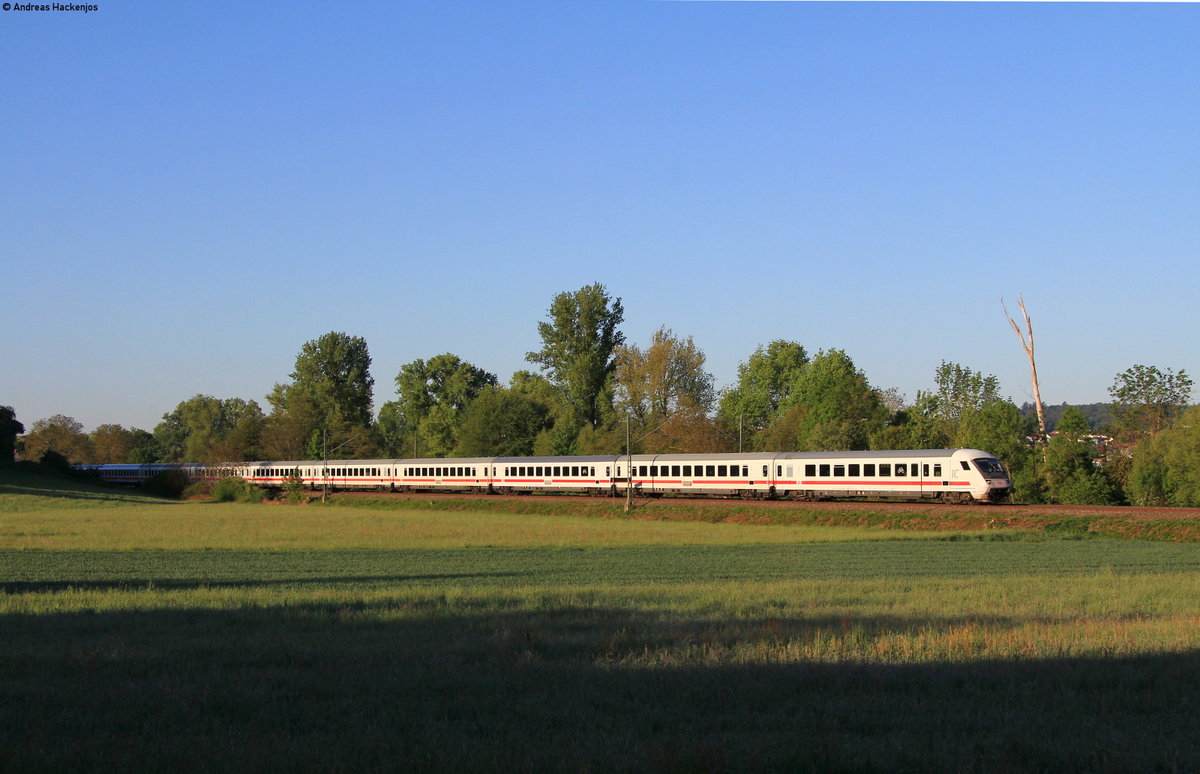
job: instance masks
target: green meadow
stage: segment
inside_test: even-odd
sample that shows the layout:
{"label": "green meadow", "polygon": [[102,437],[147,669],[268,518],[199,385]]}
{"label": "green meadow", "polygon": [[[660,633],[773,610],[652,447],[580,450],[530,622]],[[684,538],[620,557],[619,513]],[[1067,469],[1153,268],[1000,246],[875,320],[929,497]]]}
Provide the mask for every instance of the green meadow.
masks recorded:
{"label": "green meadow", "polygon": [[618,505],[552,502],[491,508],[476,501],[283,505],[177,503],[0,471],[0,771],[612,771],[1196,771],[1200,762],[1200,548],[1195,543],[1101,538],[1072,531],[918,529],[795,523],[746,524],[689,512],[676,519],[650,509],[624,518]]}

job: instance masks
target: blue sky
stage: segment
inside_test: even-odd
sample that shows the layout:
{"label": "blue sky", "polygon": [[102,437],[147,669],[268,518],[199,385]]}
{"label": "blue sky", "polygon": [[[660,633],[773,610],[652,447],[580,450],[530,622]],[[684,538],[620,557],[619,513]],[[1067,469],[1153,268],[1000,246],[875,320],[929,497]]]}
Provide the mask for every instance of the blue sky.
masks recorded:
{"label": "blue sky", "polygon": [[25,423],[63,412],[91,427],[108,422],[151,429],[177,403],[197,393],[259,400],[289,373],[302,343],[334,329],[366,338],[373,357],[377,407],[394,396],[394,377],[403,363],[449,351],[507,379],[538,346],[536,326],[556,293],[599,281],[624,302],[628,340],[643,345],[661,324],[696,339],[721,387],[758,345],[780,338],[847,351],[874,384],[916,396],[944,358],[996,376],[1016,403],[1030,399],[1027,362],[999,306],[1023,293],[1034,320],[1043,397],[1049,403],[1103,401],[1116,374],[1139,362],[1199,374],[1196,258],[1200,230],[1200,4],[563,2],[147,3],[99,0],[97,13],[0,11],[0,277],[0,397]]}

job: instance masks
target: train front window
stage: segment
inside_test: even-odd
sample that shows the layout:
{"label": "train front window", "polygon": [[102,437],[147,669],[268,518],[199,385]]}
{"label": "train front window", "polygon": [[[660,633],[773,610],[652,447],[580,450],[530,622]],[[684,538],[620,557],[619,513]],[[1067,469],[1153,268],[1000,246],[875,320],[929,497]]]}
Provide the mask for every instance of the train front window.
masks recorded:
{"label": "train front window", "polygon": [[997,460],[993,458],[977,458],[974,461],[978,469],[986,476],[998,477],[999,478],[1007,477],[1006,471],[1003,465]]}

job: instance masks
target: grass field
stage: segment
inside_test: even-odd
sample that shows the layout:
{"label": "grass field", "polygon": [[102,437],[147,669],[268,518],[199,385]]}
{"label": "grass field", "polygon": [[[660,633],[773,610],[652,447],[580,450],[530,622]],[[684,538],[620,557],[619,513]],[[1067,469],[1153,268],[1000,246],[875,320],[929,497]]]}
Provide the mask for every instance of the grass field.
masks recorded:
{"label": "grass field", "polygon": [[1200,758],[1200,548],[1194,544],[1063,538],[1041,534],[629,520],[561,504],[539,513],[406,508],[172,503],[0,474],[0,772],[51,771],[1198,771]]}

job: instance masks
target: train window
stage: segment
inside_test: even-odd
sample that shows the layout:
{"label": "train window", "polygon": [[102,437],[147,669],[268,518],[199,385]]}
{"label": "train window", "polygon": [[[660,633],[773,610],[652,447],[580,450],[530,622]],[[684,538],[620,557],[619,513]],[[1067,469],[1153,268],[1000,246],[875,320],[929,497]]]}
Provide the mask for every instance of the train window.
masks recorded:
{"label": "train window", "polygon": [[616,475],[619,479],[622,475],[622,468],[621,466],[617,466],[616,473]]}
{"label": "train window", "polygon": [[815,464],[810,463],[805,465],[804,470],[804,475],[807,477],[816,477],[817,469]]}
{"label": "train window", "polygon": [[557,476],[561,475],[561,470],[562,470],[561,466],[554,466],[553,468],[552,475]]}
{"label": "train window", "polygon": [[728,465],[719,465],[717,468],[717,477],[727,477],[728,473]]}
{"label": "train window", "polygon": [[571,466],[571,471],[570,475],[576,477],[581,475],[579,466]]}
{"label": "train window", "polygon": [[658,467],[653,465],[650,468],[650,477],[657,477],[658,473]]}
{"label": "train window", "polygon": [[605,476],[609,478],[611,478],[611,466],[606,466],[605,471]]}
{"label": "train window", "polygon": [[762,473],[763,477],[767,477],[769,469],[768,465],[763,465],[762,468]]}
{"label": "train window", "polygon": [[776,475],[777,479],[778,478],[782,477],[783,472],[782,470],[782,466],[777,466]]}
{"label": "train window", "polygon": [[942,468],[940,463],[935,463],[933,467],[933,473],[934,477],[941,477],[942,473]]}
{"label": "train window", "polygon": [[692,477],[692,465],[683,465],[681,475],[684,477]]}
{"label": "train window", "polygon": [[748,470],[748,466],[742,466],[742,476],[748,478],[749,476]]}
{"label": "train window", "polygon": [[964,460],[960,461],[962,468],[964,471],[968,471],[971,469],[968,461]]}
{"label": "train window", "polygon": [[785,474],[788,479],[792,478],[794,474],[792,465],[788,465],[785,470]]}
{"label": "train window", "polygon": [[705,477],[715,477],[716,473],[715,472],[715,465],[705,465]]}
{"label": "train window", "polygon": [[928,477],[930,473],[930,468],[929,464],[923,464],[922,469],[922,477]]}
{"label": "train window", "polygon": [[830,474],[830,464],[819,464],[819,476],[824,477],[828,477]]}
{"label": "train window", "polygon": [[879,471],[878,475],[881,477],[891,477],[891,464],[879,464]]}
{"label": "train window", "polygon": [[898,477],[903,477],[907,476],[907,465],[903,463],[895,464],[895,475]]}
{"label": "train window", "polygon": [[840,464],[833,466],[833,477],[845,477],[845,466]]}
{"label": "train window", "polygon": [[675,477],[679,477],[681,474],[681,466],[677,465],[673,465],[671,468],[671,476]]}
{"label": "train window", "polygon": [[645,477],[647,474],[647,466],[638,466],[633,474],[633,475]]}
{"label": "train window", "polygon": [[849,476],[854,477],[858,477],[860,474],[860,464],[850,464],[848,467],[848,472]]}

